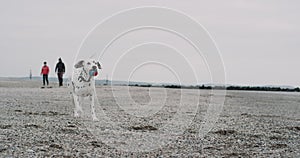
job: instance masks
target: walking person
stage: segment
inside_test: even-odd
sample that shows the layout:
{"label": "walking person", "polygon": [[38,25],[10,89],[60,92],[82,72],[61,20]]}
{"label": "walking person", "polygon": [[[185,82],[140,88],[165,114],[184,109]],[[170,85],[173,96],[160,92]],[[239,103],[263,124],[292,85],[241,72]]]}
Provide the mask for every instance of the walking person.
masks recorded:
{"label": "walking person", "polygon": [[65,72],[65,67],[64,63],[63,63],[61,58],[58,59],[58,63],[57,63],[55,68],[55,72],[57,72],[57,74],[59,82],[59,87],[63,86],[63,75]]}
{"label": "walking person", "polygon": [[50,72],[48,65],[47,67],[47,62],[44,62],[44,65],[41,70],[41,75],[43,75],[43,85],[44,87],[46,82],[48,87],[49,83],[48,78],[49,70]]}

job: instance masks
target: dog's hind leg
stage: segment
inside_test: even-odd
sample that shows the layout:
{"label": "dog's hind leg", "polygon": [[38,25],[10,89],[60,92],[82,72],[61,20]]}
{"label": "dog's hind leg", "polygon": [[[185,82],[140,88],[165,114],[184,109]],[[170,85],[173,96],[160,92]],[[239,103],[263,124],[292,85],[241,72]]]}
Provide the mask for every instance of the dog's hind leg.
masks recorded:
{"label": "dog's hind leg", "polygon": [[96,116],[94,107],[95,103],[94,105],[95,101],[95,95],[91,95],[90,97],[91,105],[91,112],[93,121],[98,121],[98,118]]}

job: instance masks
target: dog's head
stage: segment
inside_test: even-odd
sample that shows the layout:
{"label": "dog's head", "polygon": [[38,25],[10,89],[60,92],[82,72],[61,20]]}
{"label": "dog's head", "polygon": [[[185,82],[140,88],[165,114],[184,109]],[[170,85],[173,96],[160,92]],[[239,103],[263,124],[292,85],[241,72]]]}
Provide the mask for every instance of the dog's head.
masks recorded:
{"label": "dog's head", "polygon": [[74,66],[76,69],[81,68],[83,68],[86,72],[87,73],[91,76],[97,76],[98,74],[98,69],[101,69],[101,67],[100,63],[92,59],[88,59],[90,60],[81,60],[77,62]]}

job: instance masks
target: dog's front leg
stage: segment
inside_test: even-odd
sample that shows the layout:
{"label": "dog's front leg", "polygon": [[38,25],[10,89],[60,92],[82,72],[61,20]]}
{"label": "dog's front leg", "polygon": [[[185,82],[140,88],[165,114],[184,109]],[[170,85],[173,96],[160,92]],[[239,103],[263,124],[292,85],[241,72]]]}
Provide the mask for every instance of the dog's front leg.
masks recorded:
{"label": "dog's front leg", "polygon": [[95,103],[94,105],[95,99],[95,94],[94,94],[90,96],[91,106],[91,112],[93,121],[98,121],[98,118],[96,116],[94,107]]}
{"label": "dog's front leg", "polygon": [[74,117],[78,118],[79,116],[79,112],[82,112],[82,110],[80,106],[80,101],[79,96],[78,96],[74,94],[73,93],[73,97],[75,106],[74,113]]}

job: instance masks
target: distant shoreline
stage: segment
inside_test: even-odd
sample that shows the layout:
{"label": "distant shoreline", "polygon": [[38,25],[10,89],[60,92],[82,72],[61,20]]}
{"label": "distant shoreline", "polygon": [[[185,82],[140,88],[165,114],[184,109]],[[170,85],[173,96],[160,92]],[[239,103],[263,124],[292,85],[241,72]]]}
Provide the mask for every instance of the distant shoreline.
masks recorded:
{"label": "distant shoreline", "polygon": [[[300,92],[300,88],[298,87],[287,86],[283,87],[277,86],[248,86],[228,85],[217,85],[211,84],[191,85],[181,85],[169,83],[157,83],[137,82],[116,81],[104,80],[96,80],[96,85],[107,85],[126,86],[147,87],[158,87],[162,88],[183,89],[205,89],[210,90],[208,89],[221,90],[227,90],[248,91],[261,91],[282,92]],[[0,81],[37,81],[41,81],[41,77],[37,76],[33,76],[31,80],[30,79],[29,77],[0,77]],[[49,81],[52,82],[58,82],[57,78],[55,77],[49,77]],[[65,82],[67,82],[69,78],[64,78]]]}
{"label": "distant shoreline", "polygon": [[277,92],[300,92],[300,88],[299,87],[295,88],[288,88],[272,87],[268,87],[250,86],[214,86],[216,87],[210,86],[204,86],[206,85],[198,86],[189,86],[171,85],[154,86],[148,85],[128,85],[130,86],[147,87],[160,87],[167,88],[184,89],[195,89],[218,90],[229,90],[246,91],[260,91]]}

